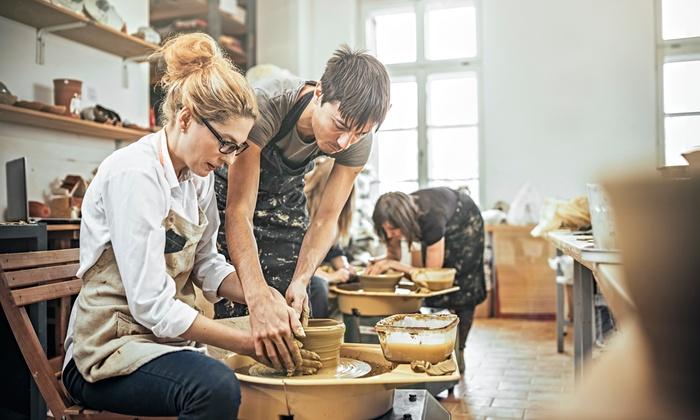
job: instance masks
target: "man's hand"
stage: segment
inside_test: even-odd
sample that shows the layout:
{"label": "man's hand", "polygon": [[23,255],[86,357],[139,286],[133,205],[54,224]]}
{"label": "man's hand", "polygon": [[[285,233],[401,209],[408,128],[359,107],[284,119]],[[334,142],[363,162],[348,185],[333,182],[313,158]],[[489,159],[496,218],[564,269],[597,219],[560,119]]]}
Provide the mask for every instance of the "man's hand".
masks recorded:
{"label": "man's hand", "polygon": [[293,370],[302,365],[302,357],[298,347],[294,341],[292,331],[304,337],[303,329],[298,319],[298,315],[291,307],[287,306],[286,302],[276,290],[273,292],[268,289],[265,293],[260,294],[255,300],[248,302],[256,359],[269,366],[279,369]]}
{"label": "man's hand", "polygon": [[[308,322],[309,304],[307,290],[306,286],[300,281],[295,281],[293,280],[287,289],[286,294],[286,301],[293,309],[296,313],[297,320],[301,320],[301,326]],[[305,316],[306,319],[301,319]]]}

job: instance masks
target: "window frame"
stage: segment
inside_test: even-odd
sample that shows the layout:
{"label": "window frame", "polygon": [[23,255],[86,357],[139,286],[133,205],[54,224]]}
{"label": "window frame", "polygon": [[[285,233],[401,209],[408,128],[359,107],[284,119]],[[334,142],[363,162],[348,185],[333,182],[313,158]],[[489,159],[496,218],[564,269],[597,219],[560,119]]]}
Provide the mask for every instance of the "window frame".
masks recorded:
{"label": "window frame", "polygon": [[[386,64],[386,68],[392,80],[408,77],[414,77],[417,85],[417,102],[418,174],[418,188],[427,188],[430,180],[429,175],[427,101],[427,85],[429,74],[467,73],[473,73],[477,80],[477,110],[478,120],[476,124],[457,125],[461,127],[477,127],[478,135],[477,142],[479,167],[476,182],[479,187],[479,197],[474,198],[483,203],[484,191],[482,187],[484,183],[484,146],[483,86],[482,63],[483,58],[482,25],[482,13],[481,0],[361,0],[358,13],[358,43],[369,50],[366,27],[367,20],[376,13],[389,9],[414,8],[416,15],[416,61],[411,63]],[[447,6],[467,5],[475,7],[476,35],[476,45],[477,53],[474,57],[438,60],[427,60],[425,52],[426,12],[431,2]],[[378,162],[378,155],[373,153],[371,162],[376,166]],[[475,181],[471,178],[464,181]]]}
{"label": "window frame", "polygon": [[664,107],[665,98],[664,95],[664,65],[670,63],[677,62],[696,61],[700,61],[700,36],[695,37],[663,40],[662,7],[663,0],[655,0],[654,4],[655,12],[656,69],[656,87],[657,97],[656,104],[657,126],[657,167],[665,167],[674,165],[667,165],[666,146],[666,132],[665,128],[666,118],[689,116],[700,116],[700,110],[692,112],[680,112],[666,113]]}

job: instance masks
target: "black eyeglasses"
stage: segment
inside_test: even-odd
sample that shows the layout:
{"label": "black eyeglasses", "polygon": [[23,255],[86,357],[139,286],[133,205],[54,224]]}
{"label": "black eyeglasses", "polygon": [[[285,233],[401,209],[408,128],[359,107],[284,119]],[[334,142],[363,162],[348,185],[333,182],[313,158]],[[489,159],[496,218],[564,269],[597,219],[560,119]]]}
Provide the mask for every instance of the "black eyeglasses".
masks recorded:
{"label": "black eyeglasses", "polygon": [[205,118],[201,118],[203,123],[215,137],[219,143],[219,152],[223,154],[229,154],[233,153],[237,156],[247,149],[249,145],[246,141],[240,144],[233,142],[224,140],[220,134],[215,130]]}

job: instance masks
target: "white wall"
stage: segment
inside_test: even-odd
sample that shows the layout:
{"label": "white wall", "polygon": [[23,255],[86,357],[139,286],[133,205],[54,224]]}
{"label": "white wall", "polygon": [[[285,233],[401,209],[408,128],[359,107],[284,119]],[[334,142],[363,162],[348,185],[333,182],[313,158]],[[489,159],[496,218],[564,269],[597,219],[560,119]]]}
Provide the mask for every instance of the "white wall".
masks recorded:
{"label": "white wall", "polygon": [[609,169],[640,162],[652,168],[655,164],[655,92],[653,0],[483,0],[483,96],[484,156],[483,179],[484,203],[488,205],[499,199],[511,200],[523,182],[530,181],[546,196],[570,197],[585,193],[585,184]]}
{"label": "white wall", "polygon": [[[545,196],[571,197],[585,193],[585,184],[595,180],[605,171],[636,163],[654,168],[656,160],[654,33],[653,0],[481,0],[482,12],[483,81],[481,187],[481,202],[487,206],[500,199],[511,201],[522,184],[528,180]],[[354,44],[362,28],[357,13],[359,0],[258,0],[262,8],[258,15],[260,63],[270,62],[283,66],[305,77],[319,77],[325,62],[337,45],[344,42]],[[284,7],[309,10],[309,27],[301,24],[300,16],[283,13],[265,13],[266,8],[277,10]],[[272,43],[276,28],[293,26],[293,36],[277,34]]]}
{"label": "white wall", "polygon": [[257,33],[256,60],[257,64],[274,64],[298,74],[300,57],[298,45],[300,45],[298,37],[300,29],[299,18],[300,0],[291,1],[281,0],[257,0],[256,5],[256,27]]}
{"label": "white wall", "polygon": [[320,79],[327,61],[335,50],[342,44],[356,46],[356,26],[357,4],[356,0],[257,0],[257,29],[258,33],[257,60],[258,64],[273,64],[287,69],[303,78],[316,80]]}
{"label": "white wall", "polygon": [[[53,78],[75,78],[83,81],[82,107],[98,103],[115,110],[125,119],[144,126],[148,125],[149,92],[148,64],[128,64],[129,88],[122,88],[122,61],[119,57],[52,35],[47,36],[45,54],[45,65],[35,64],[35,29],[17,22],[0,17],[0,49],[2,56],[0,63],[0,79],[19,99],[32,100],[53,103]],[[6,205],[6,179],[4,162],[25,155],[29,161],[28,190],[30,199],[42,201],[52,181],[69,173],[89,176],[94,168],[116,148],[114,141],[0,122],[0,213],[3,218]],[[131,32],[148,23],[148,0],[132,0],[127,2],[113,2]]]}

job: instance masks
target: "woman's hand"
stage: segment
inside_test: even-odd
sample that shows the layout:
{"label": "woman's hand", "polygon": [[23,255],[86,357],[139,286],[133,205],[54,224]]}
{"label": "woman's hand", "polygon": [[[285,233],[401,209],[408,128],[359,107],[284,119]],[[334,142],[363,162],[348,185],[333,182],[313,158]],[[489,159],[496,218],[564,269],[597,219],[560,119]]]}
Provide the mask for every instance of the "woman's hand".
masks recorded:
{"label": "woman's hand", "polygon": [[370,264],[367,268],[364,273],[366,275],[375,275],[384,273],[391,270],[396,271],[402,272],[409,275],[416,268],[411,266],[403,264],[401,262],[391,259],[383,259],[381,260],[376,260]]}
{"label": "woman's hand", "polygon": [[348,281],[350,277],[351,274],[349,270],[345,268],[341,268],[332,273],[328,274],[328,279],[329,283],[344,283]]}
{"label": "woman's hand", "polygon": [[392,270],[396,270],[396,266],[398,265],[398,261],[387,259],[382,259],[378,260],[373,260],[367,268],[364,273],[366,275],[374,275],[381,274],[387,271]]}
{"label": "woman's hand", "polygon": [[271,369],[275,373],[282,373],[288,376],[297,375],[314,375],[322,366],[320,356],[316,353],[302,348],[303,344],[299,340],[294,340],[294,345],[293,353],[297,353],[301,356],[296,362],[296,367],[286,369],[277,367],[266,357],[260,357],[256,355],[254,349],[247,355]]}

